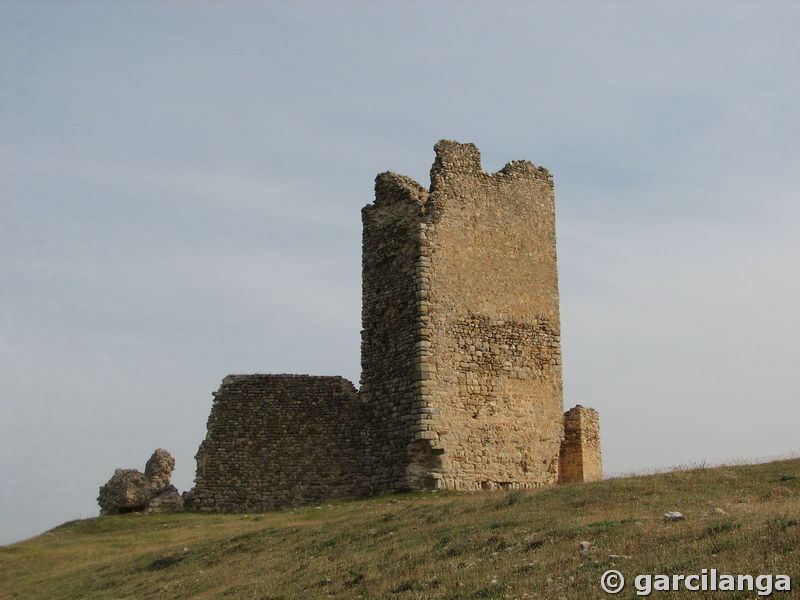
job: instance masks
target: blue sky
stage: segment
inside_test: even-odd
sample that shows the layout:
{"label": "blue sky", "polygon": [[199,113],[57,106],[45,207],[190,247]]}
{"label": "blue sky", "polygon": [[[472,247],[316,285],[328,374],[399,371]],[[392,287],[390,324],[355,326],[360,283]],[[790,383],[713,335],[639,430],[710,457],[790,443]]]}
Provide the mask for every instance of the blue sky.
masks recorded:
{"label": "blue sky", "polygon": [[427,184],[434,143],[441,138],[477,143],[487,172],[520,158],[546,167],[555,175],[566,405],[585,404],[600,410],[606,472],[616,474],[705,461],[752,460],[799,451],[800,385],[800,279],[800,70],[800,3],[454,3],[5,3],[0,10],[0,544],[28,537],[66,520],[97,514],[96,492],[118,466],[142,469],[153,448],[167,447],[178,460],[173,482],[182,490],[192,487],[195,450],[203,438],[213,392],[227,373],[274,372],[340,374],[358,383],[360,312],[360,208],[372,200],[374,175],[390,169]]}

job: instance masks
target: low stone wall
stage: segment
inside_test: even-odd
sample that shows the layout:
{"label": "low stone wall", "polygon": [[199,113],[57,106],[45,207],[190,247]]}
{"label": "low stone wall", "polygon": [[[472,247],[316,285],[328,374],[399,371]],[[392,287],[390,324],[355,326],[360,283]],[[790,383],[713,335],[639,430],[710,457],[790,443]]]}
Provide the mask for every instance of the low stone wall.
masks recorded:
{"label": "low stone wall", "polygon": [[596,410],[578,405],[564,414],[564,439],[561,445],[559,461],[559,483],[567,483],[596,481],[602,479],[602,468],[599,423],[599,416]]}
{"label": "low stone wall", "polygon": [[207,436],[197,453],[197,472],[192,500],[193,508],[208,511],[261,511],[284,506],[314,503],[330,499],[350,499],[372,494],[370,458],[375,433],[371,413],[360,400],[352,383],[340,377],[320,377],[304,375],[232,375],[225,378],[215,397],[208,423]]}

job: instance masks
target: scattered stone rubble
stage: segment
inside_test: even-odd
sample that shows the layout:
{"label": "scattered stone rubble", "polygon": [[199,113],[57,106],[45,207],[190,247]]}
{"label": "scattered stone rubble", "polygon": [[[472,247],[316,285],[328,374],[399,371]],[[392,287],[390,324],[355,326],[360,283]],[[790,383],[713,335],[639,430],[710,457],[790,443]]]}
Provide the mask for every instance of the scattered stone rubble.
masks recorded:
{"label": "scattered stone rubble", "polygon": [[157,449],[147,462],[144,474],[134,469],[116,469],[114,474],[108,482],[100,488],[98,499],[102,516],[132,512],[163,512],[183,510],[183,500],[177,489],[169,483],[175,463],[174,459],[165,449]]}

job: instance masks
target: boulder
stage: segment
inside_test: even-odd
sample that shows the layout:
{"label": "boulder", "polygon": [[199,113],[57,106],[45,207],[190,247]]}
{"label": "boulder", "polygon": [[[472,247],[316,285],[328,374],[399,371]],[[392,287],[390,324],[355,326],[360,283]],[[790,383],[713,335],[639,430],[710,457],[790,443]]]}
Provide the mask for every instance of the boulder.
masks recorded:
{"label": "boulder", "polygon": [[175,464],[175,460],[168,451],[159,448],[155,450],[145,466],[145,475],[151,482],[157,491],[170,485],[170,480]]}
{"label": "boulder", "polygon": [[183,506],[185,510],[196,510],[200,507],[197,504],[197,499],[194,488],[190,490],[182,492]]}
{"label": "boulder", "polygon": [[114,474],[108,482],[100,488],[98,499],[102,515],[117,514],[145,510],[154,496],[154,488],[149,478],[135,469],[116,469]]}
{"label": "boulder", "polygon": [[156,513],[182,511],[184,507],[184,501],[182,497],[174,486],[169,485],[157,492],[150,502],[146,510],[147,513]]}
{"label": "boulder", "polygon": [[170,484],[170,478],[175,466],[175,459],[165,449],[156,449],[146,464],[144,474],[135,469],[117,469],[114,475],[100,490],[98,500],[101,510],[101,515],[117,514],[136,511],[149,512],[167,512],[184,510],[184,500],[175,487]]}

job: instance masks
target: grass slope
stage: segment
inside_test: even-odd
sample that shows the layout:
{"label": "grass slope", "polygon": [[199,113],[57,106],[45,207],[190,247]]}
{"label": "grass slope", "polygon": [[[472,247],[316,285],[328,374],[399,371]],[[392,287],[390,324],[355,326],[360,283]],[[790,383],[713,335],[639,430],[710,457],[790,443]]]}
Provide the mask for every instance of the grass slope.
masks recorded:
{"label": "grass slope", "polygon": [[[635,598],[634,575],[644,573],[689,574],[716,567],[720,573],[788,574],[792,581],[792,592],[775,592],[773,598],[800,598],[800,459],[756,465],[686,470],[525,492],[417,493],[258,514],[217,515],[195,514],[109,516],[67,523],[34,539],[0,548],[0,598],[89,598],[94,599],[249,598],[262,600],[319,598],[406,599],[546,598],[555,599],[612,598],[598,587],[601,574],[612,567],[621,570],[630,584],[618,597]],[[756,598],[756,592],[682,592],[654,592],[651,598]],[[666,522],[662,515],[673,509],[685,514],[683,521]],[[585,557],[577,548],[584,539],[594,545]]]}

